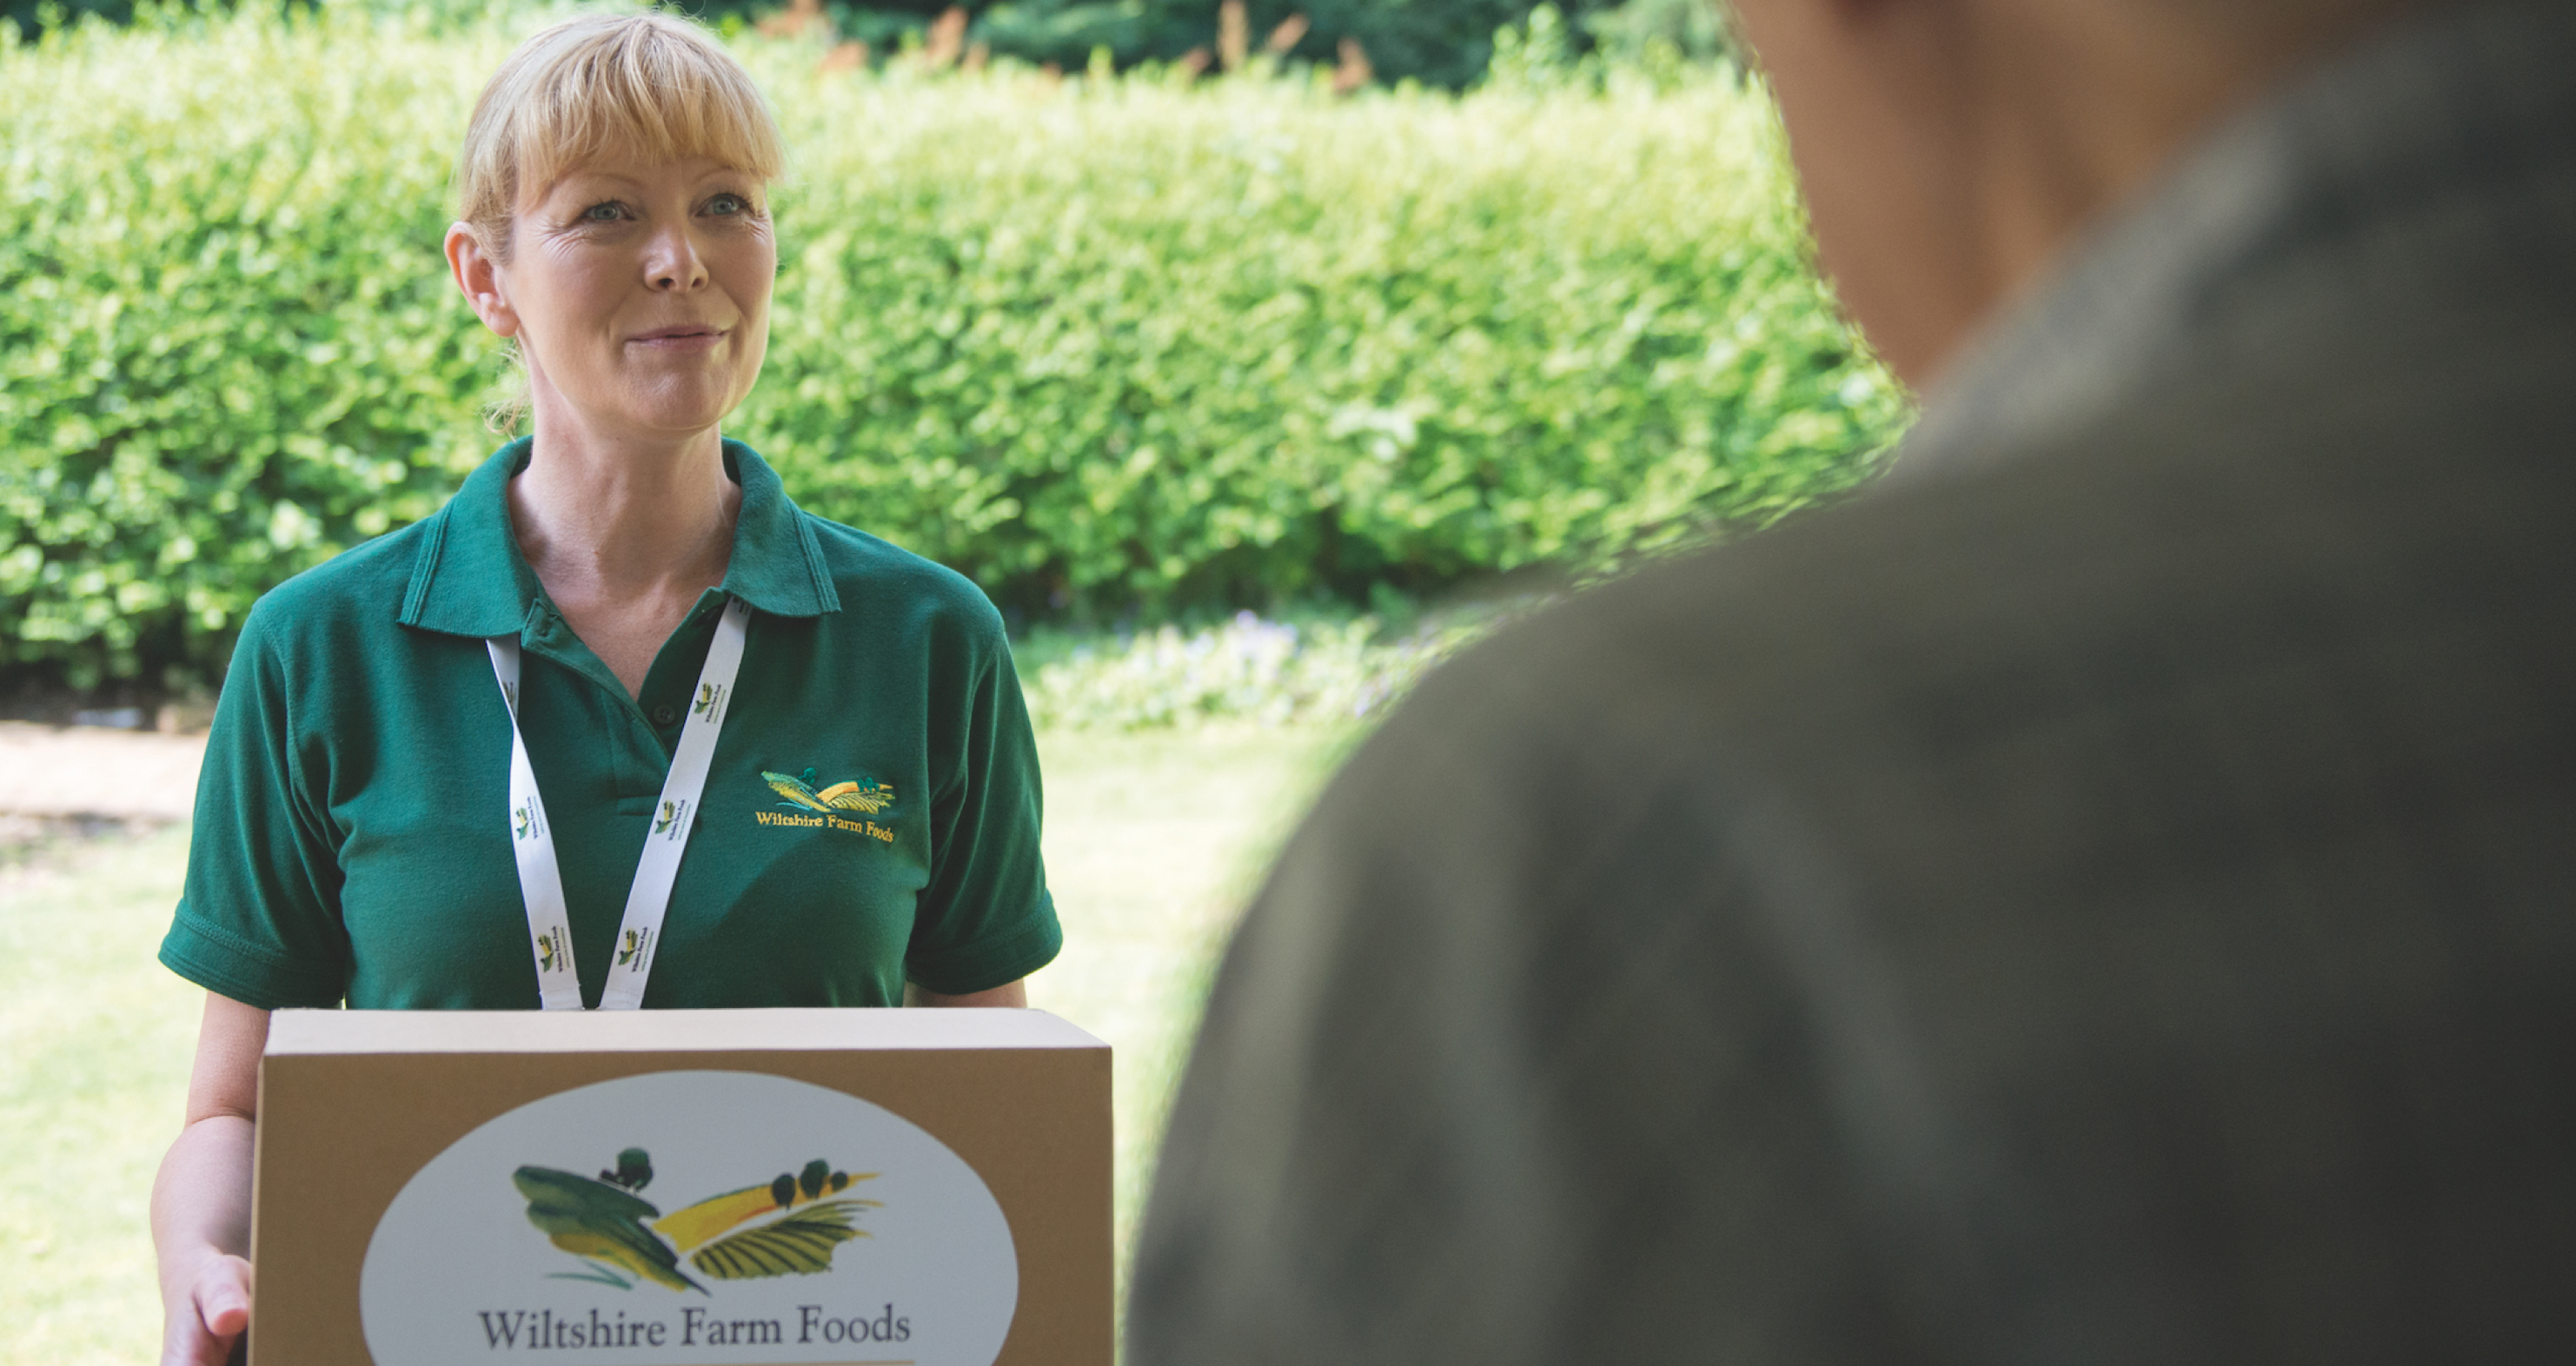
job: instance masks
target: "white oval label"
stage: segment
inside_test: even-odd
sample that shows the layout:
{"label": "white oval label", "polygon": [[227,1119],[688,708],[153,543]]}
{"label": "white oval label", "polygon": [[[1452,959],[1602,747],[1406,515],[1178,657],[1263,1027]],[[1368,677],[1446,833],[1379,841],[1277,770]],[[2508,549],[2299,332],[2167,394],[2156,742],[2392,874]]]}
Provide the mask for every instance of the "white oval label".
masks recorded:
{"label": "white oval label", "polygon": [[634,1076],[568,1090],[509,1111],[461,1138],[412,1176],[376,1226],[361,1274],[360,1307],[366,1344],[379,1366],[434,1366],[527,1360],[606,1366],[750,1366],[766,1363],[912,1363],[916,1366],[990,1366],[1000,1352],[1017,1304],[1017,1259],[1006,1219],[980,1177],[925,1130],[861,1098],[784,1077],[733,1071],[675,1071]]}

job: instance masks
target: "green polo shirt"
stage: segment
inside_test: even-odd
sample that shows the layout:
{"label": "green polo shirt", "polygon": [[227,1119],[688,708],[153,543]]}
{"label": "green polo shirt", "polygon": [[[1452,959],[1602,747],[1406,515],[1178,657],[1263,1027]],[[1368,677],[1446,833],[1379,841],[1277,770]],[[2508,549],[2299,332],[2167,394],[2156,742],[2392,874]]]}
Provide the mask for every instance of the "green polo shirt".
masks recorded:
{"label": "green polo shirt", "polygon": [[[257,1007],[534,1009],[539,993],[507,816],[511,731],[484,640],[513,633],[522,643],[522,730],[554,833],[584,1001],[597,1003],[642,845],[724,600],[737,596],[754,609],[733,701],[672,896],[646,1007],[883,1006],[900,1004],[906,978],[939,993],[964,994],[1013,982],[1051,960],[1062,942],[1039,857],[1040,779],[1029,725],[999,615],[965,578],[871,536],[801,512],[755,452],[727,441],[726,467],[743,489],[730,568],[661,649],[637,699],[565,625],[517,548],[507,513],[506,486],[530,459],[525,439],[505,446],[433,517],[354,549],[263,596],[247,620],[225,681],[200,780],[185,893],[159,957],[188,980]],[[847,782],[892,793],[882,810],[821,815],[797,796]]]}

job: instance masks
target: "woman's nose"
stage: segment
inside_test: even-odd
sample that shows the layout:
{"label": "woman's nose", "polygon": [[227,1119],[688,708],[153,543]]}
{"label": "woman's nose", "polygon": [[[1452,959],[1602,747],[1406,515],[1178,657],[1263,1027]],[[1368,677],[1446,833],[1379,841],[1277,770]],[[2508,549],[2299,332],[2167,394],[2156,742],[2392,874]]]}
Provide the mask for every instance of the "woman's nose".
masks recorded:
{"label": "woman's nose", "polygon": [[691,233],[684,228],[675,227],[655,233],[647,254],[646,267],[647,277],[652,289],[687,293],[705,284],[707,280],[705,264]]}

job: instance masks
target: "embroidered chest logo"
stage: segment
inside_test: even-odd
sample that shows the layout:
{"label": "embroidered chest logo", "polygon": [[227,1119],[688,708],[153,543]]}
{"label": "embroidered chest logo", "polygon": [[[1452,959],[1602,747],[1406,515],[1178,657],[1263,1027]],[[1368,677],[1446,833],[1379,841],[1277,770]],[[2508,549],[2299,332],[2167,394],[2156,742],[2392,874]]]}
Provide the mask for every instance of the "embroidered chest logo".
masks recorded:
{"label": "embroidered chest logo", "polygon": [[799,777],[763,770],[760,777],[783,799],[777,809],[754,812],[755,820],[762,825],[832,829],[865,836],[890,844],[896,838],[891,828],[863,816],[884,816],[891,820],[897,797],[893,788],[864,775],[816,789],[816,770],[808,766]]}

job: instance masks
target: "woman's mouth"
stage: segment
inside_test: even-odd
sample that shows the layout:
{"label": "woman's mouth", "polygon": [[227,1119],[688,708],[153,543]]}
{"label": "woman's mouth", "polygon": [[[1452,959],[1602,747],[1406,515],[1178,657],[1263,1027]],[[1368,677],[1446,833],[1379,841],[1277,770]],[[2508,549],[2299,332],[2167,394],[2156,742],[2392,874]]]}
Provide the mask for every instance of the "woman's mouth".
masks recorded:
{"label": "woman's mouth", "polygon": [[659,350],[675,351],[709,349],[721,343],[727,335],[727,330],[703,324],[681,324],[654,329],[629,337],[630,344],[646,346]]}

